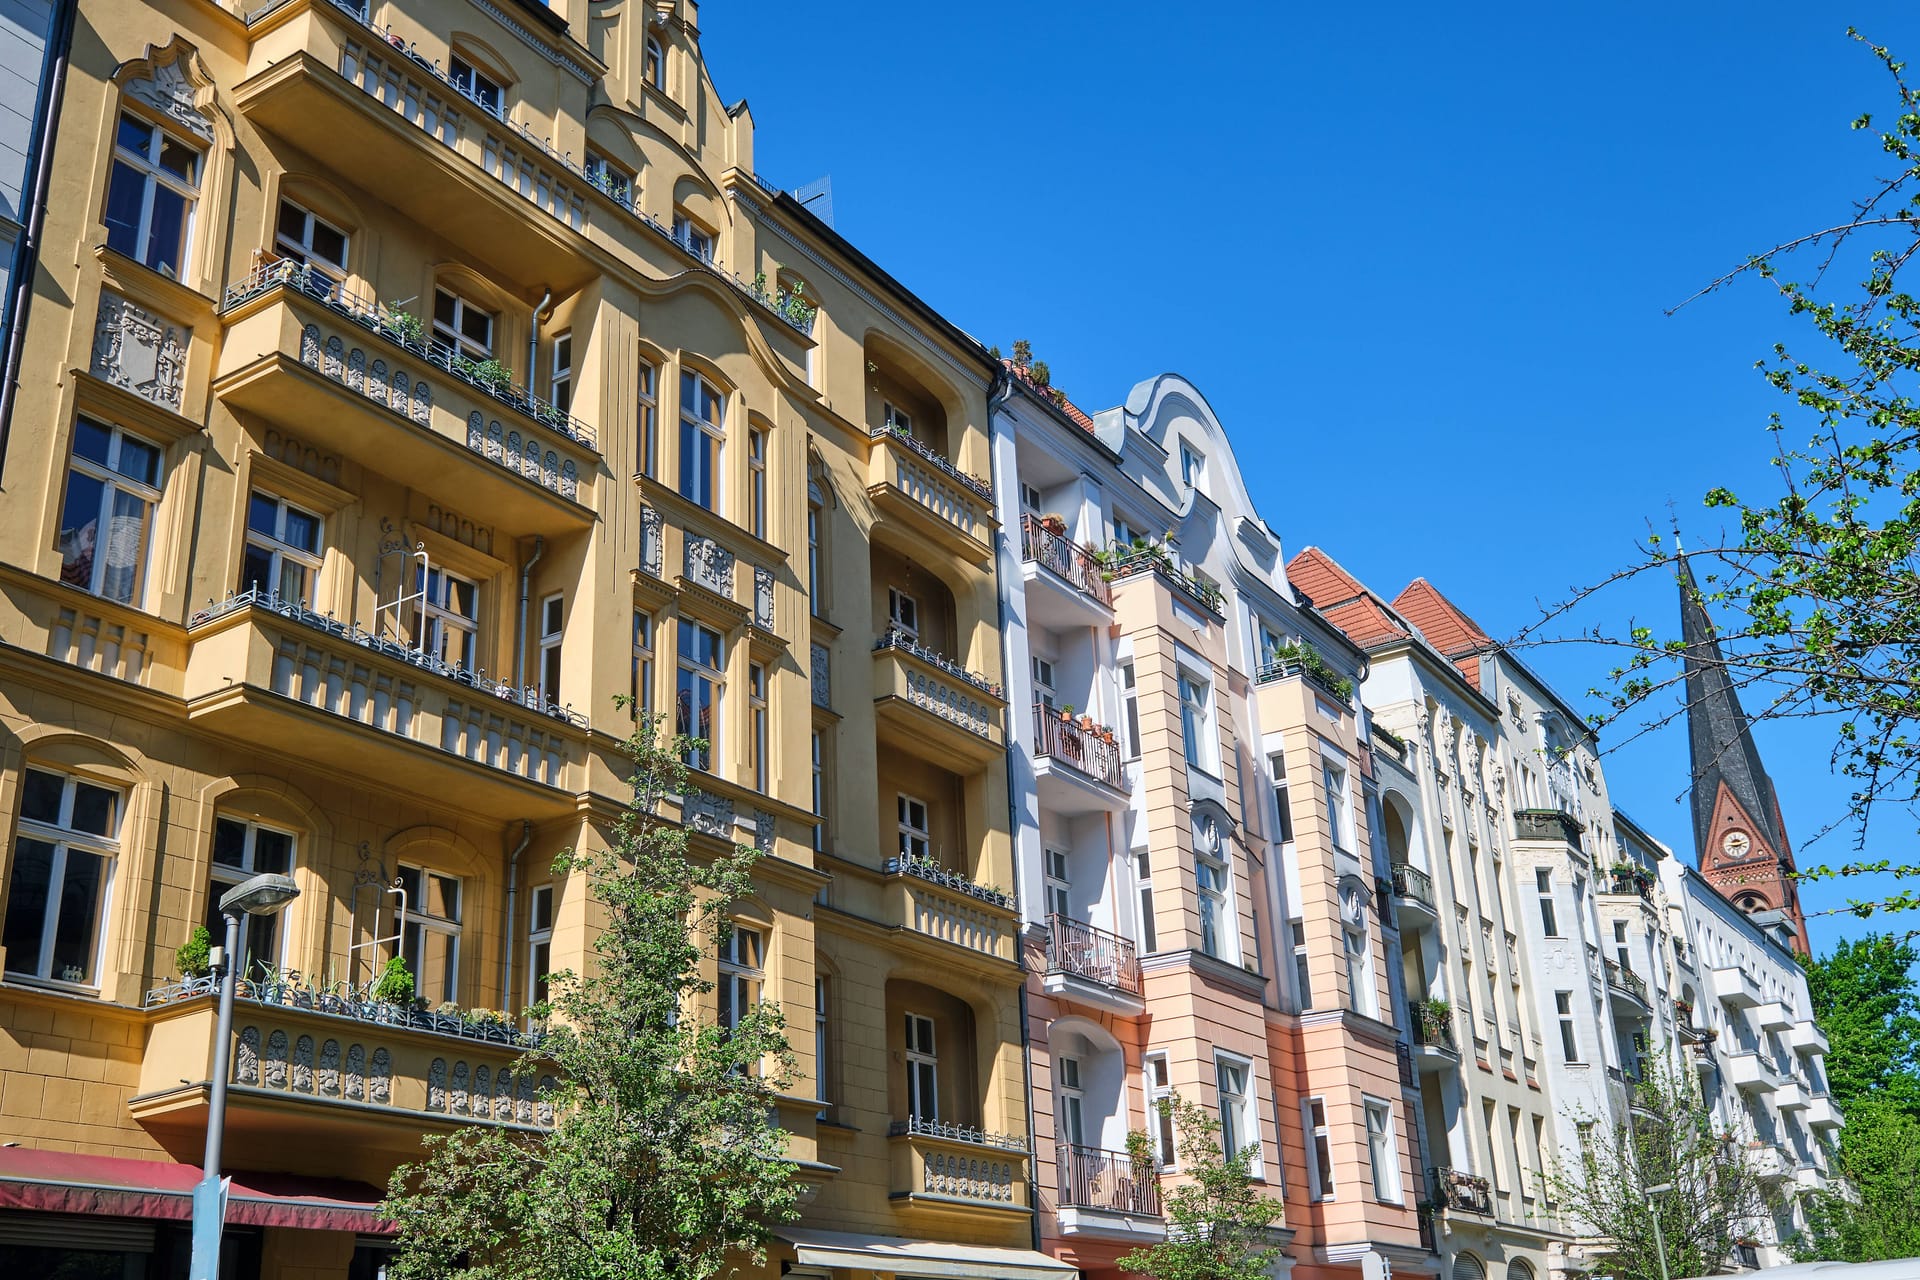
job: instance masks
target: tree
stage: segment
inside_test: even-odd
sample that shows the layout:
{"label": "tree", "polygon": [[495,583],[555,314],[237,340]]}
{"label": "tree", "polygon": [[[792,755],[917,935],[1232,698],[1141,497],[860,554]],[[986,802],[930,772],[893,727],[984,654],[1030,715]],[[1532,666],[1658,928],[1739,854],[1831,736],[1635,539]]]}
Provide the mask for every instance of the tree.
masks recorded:
{"label": "tree", "polygon": [[[1789,315],[1810,327],[1814,357],[1803,357],[1781,342],[1757,367],[1792,407],[1768,420],[1777,485],[1746,495],[1718,486],[1704,496],[1705,507],[1733,526],[1716,544],[1689,539],[1687,555],[1720,632],[1726,672],[1758,720],[1819,718],[1833,727],[1832,764],[1852,784],[1849,805],[1825,830],[1852,828],[1856,860],[1804,867],[1798,877],[1811,882],[1890,871],[1905,879],[1890,893],[1850,901],[1845,909],[1861,916],[1920,907],[1911,879],[1920,868],[1862,856],[1870,816],[1882,806],[1920,812],[1920,467],[1920,303],[1902,287],[1901,272],[1920,248],[1920,93],[1908,85],[1902,62],[1850,29],[1890,76],[1895,110],[1876,138],[1892,169],[1839,220],[1755,254],[1680,305],[1746,278],[1766,280],[1777,290]],[[1640,715],[1639,733],[1682,717],[1669,695],[1682,684],[1682,641],[1630,620],[1624,626],[1596,625],[1552,639],[1609,646],[1621,654],[1609,689],[1590,690],[1609,705],[1595,727]],[[1556,606],[1520,640],[1543,643],[1549,628],[1624,580],[1651,574],[1673,578],[1681,550],[1676,537],[1649,536],[1636,562]],[[1850,277],[1858,284],[1829,293],[1828,279]],[[1797,280],[1783,274],[1795,263],[1812,268]],[[1854,130],[1874,130],[1872,115],[1854,119]]]}
{"label": "tree", "polygon": [[[1229,1159],[1220,1142],[1221,1124],[1199,1105],[1174,1094],[1159,1104],[1172,1118],[1178,1138],[1177,1149],[1183,1181],[1166,1197],[1167,1237],[1162,1243],[1122,1255],[1116,1266],[1156,1280],[1267,1280],[1282,1251],[1273,1243],[1272,1228],[1282,1211],[1280,1203],[1255,1186],[1251,1172],[1252,1147],[1244,1146]],[[1128,1146],[1134,1168],[1149,1177],[1155,1163],[1150,1135],[1137,1131],[1129,1135]]]}
{"label": "tree", "polygon": [[1873,1099],[1905,1111],[1920,1123],[1920,996],[1912,972],[1920,953],[1909,941],[1874,933],[1860,939],[1840,942],[1821,959],[1802,958],[1808,981],[1814,1019],[1828,1037],[1830,1049],[1824,1060],[1831,1094],[1852,1124],[1854,1109]]}
{"label": "tree", "polygon": [[686,790],[687,738],[662,745],[649,722],[628,741],[634,795],[605,852],[569,852],[556,863],[556,873],[581,877],[606,920],[596,943],[596,972],[551,977],[553,1029],[517,1070],[556,1077],[541,1093],[556,1117],[551,1130],[537,1134],[480,1125],[428,1140],[425,1158],[394,1172],[383,1212],[399,1224],[394,1280],[463,1276],[482,1280],[707,1280],[743,1254],[762,1261],[771,1226],[795,1217],[796,1190],[782,1132],[770,1117],[793,1064],[779,1009],[769,1003],[744,1011],[731,1029],[691,1015],[714,986],[698,976],[701,956],[718,949],[730,931],[730,909],[748,890],[757,852],[742,845],[707,862],[690,855],[686,830],[659,817],[661,802]]}
{"label": "tree", "polygon": [[1837,1170],[1845,1182],[1839,1187],[1808,1197],[1804,1202],[1807,1230],[1793,1246],[1798,1258],[1861,1262],[1920,1256],[1920,1122],[1909,1109],[1880,1098],[1867,1098],[1847,1108]]}
{"label": "tree", "polygon": [[1549,1188],[1571,1221],[1582,1224],[1581,1238],[1593,1256],[1596,1272],[1627,1280],[1654,1280],[1716,1273],[1741,1243],[1777,1205],[1750,1163],[1744,1134],[1716,1132],[1688,1068],[1662,1059],[1649,1059],[1641,1080],[1634,1084],[1629,1115],[1611,1122],[1602,1117],[1576,1116],[1586,1136],[1576,1167],[1547,1174]]}

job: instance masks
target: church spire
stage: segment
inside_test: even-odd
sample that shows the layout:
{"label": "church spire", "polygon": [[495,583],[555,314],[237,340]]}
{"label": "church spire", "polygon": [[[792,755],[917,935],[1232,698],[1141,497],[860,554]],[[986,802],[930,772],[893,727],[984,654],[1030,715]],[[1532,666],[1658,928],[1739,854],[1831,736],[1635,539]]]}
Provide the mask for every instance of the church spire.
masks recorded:
{"label": "church spire", "polygon": [[1792,929],[1794,950],[1807,952],[1805,926],[1794,881],[1792,852],[1771,779],[1765,769],[1687,555],[1679,557],[1679,583],[1696,849],[1701,873],[1722,896],[1752,914],[1775,912]]}

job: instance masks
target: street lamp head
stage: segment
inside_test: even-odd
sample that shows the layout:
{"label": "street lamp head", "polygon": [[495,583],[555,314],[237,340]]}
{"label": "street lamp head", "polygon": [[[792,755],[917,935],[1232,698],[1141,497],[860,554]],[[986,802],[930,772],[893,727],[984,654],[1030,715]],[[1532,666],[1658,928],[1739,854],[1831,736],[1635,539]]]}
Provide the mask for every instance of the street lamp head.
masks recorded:
{"label": "street lamp head", "polygon": [[230,889],[220,898],[218,907],[221,914],[269,915],[278,911],[299,894],[299,887],[289,875],[265,873],[253,877]]}

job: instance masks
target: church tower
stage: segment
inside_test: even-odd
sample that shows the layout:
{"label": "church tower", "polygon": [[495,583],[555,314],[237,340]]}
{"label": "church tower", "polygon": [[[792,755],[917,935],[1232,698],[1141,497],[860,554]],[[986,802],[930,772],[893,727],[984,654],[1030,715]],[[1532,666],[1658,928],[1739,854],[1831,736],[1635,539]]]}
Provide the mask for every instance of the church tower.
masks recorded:
{"label": "church tower", "polygon": [[1750,914],[1782,923],[1792,930],[1791,944],[1796,953],[1808,953],[1805,924],[1793,878],[1793,855],[1772,782],[1766,772],[1687,558],[1682,557],[1679,574],[1696,851],[1701,874],[1723,897]]}

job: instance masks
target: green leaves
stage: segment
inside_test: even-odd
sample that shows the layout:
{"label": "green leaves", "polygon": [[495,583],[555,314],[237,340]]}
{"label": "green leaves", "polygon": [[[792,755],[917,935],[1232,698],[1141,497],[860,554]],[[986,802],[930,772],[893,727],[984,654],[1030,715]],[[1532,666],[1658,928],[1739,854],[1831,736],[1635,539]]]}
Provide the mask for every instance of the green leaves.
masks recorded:
{"label": "green leaves", "polygon": [[[1272,1230],[1282,1215],[1281,1203],[1255,1184],[1251,1171],[1253,1148],[1244,1144],[1229,1160],[1220,1142],[1221,1123],[1201,1106],[1175,1094],[1159,1104],[1174,1119],[1180,1180],[1163,1202],[1169,1228],[1165,1242],[1121,1256],[1115,1265],[1153,1280],[1268,1280],[1281,1254]],[[1153,1176],[1153,1148],[1149,1135],[1137,1131],[1129,1135],[1128,1150],[1139,1176]]]}

